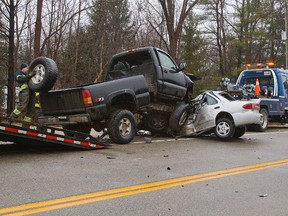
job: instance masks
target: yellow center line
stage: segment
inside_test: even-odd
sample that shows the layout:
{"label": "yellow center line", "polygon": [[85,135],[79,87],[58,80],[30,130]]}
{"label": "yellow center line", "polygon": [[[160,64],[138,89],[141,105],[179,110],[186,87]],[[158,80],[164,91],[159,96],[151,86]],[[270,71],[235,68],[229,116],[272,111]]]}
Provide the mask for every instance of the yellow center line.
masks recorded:
{"label": "yellow center line", "polygon": [[26,215],[50,211],[58,209],[81,205],[114,198],[132,195],[163,189],[169,188],[177,186],[199,182],[214,179],[245,173],[256,171],[279,166],[288,165],[288,159],[280,160],[258,164],[251,165],[234,168],[218,171],[200,174],[176,178],[160,181],[119,188],[102,191],[79,195],[62,198],[58,199],[38,202],[26,204],[18,206],[14,206],[0,209],[0,214],[7,216]]}

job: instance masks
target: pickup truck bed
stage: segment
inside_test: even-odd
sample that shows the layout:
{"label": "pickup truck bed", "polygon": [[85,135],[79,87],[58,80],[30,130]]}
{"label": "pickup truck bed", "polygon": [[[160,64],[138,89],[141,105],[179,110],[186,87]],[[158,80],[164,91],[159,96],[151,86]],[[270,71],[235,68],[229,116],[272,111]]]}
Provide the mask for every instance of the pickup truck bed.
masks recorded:
{"label": "pickup truck bed", "polygon": [[40,102],[43,116],[39,117],[38,120],[41,125],[63,125],[64,129],[73,130],[89,134],[92,127],[97,131],[102,131],[107,127],[110,138],[117,143],[126,143],[132,140],[136,132],[137,125],[133,115],[133,113],[137,113],[141,107],[148,105],[150,102],[150,97],[148,87],[145,79],[143,75],[137,75],[121,79],[113,80],[105,82],[58,90],[40,93]]}
{"label": "pickup truck bed", "polygon": [[[41,93],[40,100],[43,115],[57,115],[82,114],[80,113],[90,112],[93,121],[96,120],[102,120],[105,114],[110,107],[115,103],[129,105],[129,110],[135,110],[139,107],[146,105],[150,102],[149,97],[150,99],[147,85],[143,75],[137,75],[139,76],[128,77],[124,79],[113,80],[111,81],[87,85],[82,86],[75,88],[71,88],[52,91],[45,93]],[[121,101],[113,101],[118,95],[122,95],[126,94],[131,96],[133,100]],[[89,97],[93,100],[91,105],[85,105],[84,100],[85,95],[85,91],[90,93]],[[96,109],[99,113],[95,113]]]}

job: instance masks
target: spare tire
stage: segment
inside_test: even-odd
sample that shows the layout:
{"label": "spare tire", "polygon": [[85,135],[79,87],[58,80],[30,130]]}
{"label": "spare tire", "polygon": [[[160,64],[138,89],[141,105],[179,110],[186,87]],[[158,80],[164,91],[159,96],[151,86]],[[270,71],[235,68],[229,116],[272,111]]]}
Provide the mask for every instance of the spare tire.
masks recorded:
{"label": "spare tire", "polygon": [[35,59],[34,59],[29,67],[29,73],[33,73],[34,74],[28,83],[29,88],[37,92],[48,92],[54,85],[57,79],[57,73],[58,71],[56,63],[51,59],[46,57],[39,57]]}

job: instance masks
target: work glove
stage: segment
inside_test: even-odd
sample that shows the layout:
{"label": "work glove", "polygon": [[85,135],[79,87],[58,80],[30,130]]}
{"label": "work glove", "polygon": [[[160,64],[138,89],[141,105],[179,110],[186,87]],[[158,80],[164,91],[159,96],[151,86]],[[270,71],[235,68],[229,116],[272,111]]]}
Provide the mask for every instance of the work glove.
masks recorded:
{"label": "work glove", "polygon": [[35,75],[36,73],[36,71],[34,70],[31,71],[27,74],[31,77]]}

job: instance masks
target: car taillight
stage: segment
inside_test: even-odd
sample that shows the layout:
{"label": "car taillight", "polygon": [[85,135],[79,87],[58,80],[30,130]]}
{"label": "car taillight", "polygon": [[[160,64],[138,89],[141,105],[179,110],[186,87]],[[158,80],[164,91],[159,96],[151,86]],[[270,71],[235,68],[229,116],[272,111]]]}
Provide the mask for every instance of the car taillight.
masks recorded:
{"label": "car taillight", "polygon": [[257,103],[246,103],[248,104],[244,104],[242,107],[245,109],[260,110],[260,105]]}
{"label": "car taillight", "polygon": [[85,107],[89,107],[93,106],[92,98],[89,90],[82,90],[82,94],[83,100]]}

